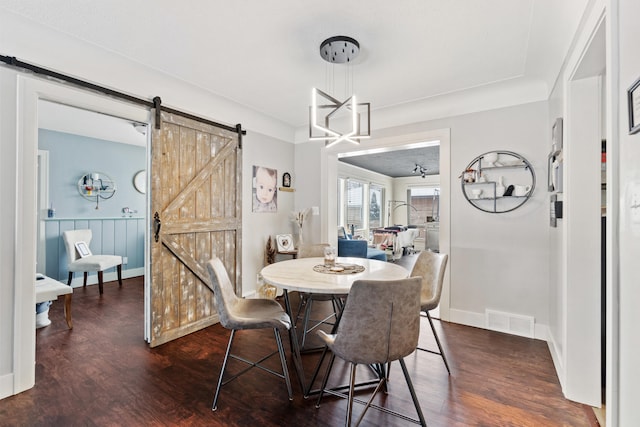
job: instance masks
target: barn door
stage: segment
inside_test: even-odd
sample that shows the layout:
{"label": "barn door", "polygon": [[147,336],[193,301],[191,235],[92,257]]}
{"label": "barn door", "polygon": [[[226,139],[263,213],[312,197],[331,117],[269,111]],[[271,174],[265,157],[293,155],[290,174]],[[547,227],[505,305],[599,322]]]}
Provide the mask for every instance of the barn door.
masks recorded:
{"label": "barn door", "polygon": [[213,294],[205,263],[214,255],[221,259],[228,270],[231,280],[239,288],[241,279],[241,152],[238,147],[238,135],[216,127],[162,111],[161,128],[153,130],[150,174],[151,178],[151,222],[150,245],[151,249],[150,318],[150,345],[153,347],[216,323],[218,319],[213,302]]}

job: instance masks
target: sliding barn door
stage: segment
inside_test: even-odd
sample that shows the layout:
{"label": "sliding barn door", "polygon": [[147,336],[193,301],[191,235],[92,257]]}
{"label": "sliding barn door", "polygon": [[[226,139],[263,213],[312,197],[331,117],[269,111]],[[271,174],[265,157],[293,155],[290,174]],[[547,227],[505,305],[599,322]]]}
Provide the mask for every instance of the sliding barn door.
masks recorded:
{"label": "sliding barn door", "polygon": [[238,135],[210,125],[163,112],[161,116],[161,128],[153,130],[151,161],[151,222],[150,345],[153,347],[216,323],[218,319],[213,300],[213,293],[205,263],[214,255],[221,259],[226,267],[232,282],[239,288],[241,280],[241,152],[238,147]]}

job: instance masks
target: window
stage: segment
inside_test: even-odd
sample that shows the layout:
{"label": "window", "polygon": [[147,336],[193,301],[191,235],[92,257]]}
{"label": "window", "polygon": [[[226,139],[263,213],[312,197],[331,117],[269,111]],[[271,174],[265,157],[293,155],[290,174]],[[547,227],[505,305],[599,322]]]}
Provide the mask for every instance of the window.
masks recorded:
{"label": "window", "polygon": [[350,228],[352,224],[356,230],[364,229],[364,183],[355,180],[347,179],[346,182],[346,225]]}
{"label": "window", "polygon": [[383,187],[379,185],[374,184],[370,184],[369,189],[369,228],[377,228],[382,227],[382,222],[383,214],[382,210],[383,198]]}
{"label": "window", "polygon": [[338,182],[338,191],[339,199],[337,204],[338,216],[338,224],[345,227],[349,233],[352,225],[353,225],[355,235],[366,239],[372,228],[376,228],[383,227],[385,195],[385,187],[379,184],[375,184],[352,178],[340,178]]}
{"label": "window", "polygon": [[408,202],[413,208],[408,209],[408,224],[419,225],[426,223],[428,221],[439,221],[439,201],[440,187],[414,187],[407,190]]}

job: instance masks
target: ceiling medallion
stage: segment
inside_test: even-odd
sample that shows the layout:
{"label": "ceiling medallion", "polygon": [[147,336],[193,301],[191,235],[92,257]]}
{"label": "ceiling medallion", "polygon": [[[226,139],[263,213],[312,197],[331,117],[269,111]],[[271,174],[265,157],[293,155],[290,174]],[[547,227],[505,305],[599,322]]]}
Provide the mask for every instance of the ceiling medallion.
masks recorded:
{"label": "ceiling medallion", "polygon": [[[370,138],[370,103],[358,103],[354,93],[343,102],[317,88],[312,89],[312,101],[309,113],[309,140],[324,140],[326,149],[344,140],[358,145],[361,139]],[[320,55],[326,61],[332,64],[344,64],[349,65],[357,56],[360,50],[360,45],[355,39],[345,36],[336,36],[327,39],[320,44]]]}

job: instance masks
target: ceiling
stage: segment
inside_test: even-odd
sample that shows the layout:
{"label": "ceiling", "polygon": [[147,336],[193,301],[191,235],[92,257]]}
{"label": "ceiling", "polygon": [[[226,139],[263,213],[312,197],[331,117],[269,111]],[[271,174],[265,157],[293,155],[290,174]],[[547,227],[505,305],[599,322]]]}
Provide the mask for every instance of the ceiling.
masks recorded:
{"label": "ceiling", "polygon": [[[498,88],[537,87],[539,100],[548,99],[588,0],[395,0],[326,0],[319,2],[292,0],[263,1],[253,0],[192,0],[187,4],[166,0],[114,0],[99,2],[80,0],[0,0],[0,8],[160,72],[232,101],[295,129],[306,128],[312,87],[316,87],[342,100],[356,92],[359,101],[371,103],[372,128],[391,123],[384,117],[402,118],[426,102],[441,104],[449,96],[452,103],[471,102],[471,94],[484,87],[492,92]],[[424,166],[430,174],[438,172],[437,146],[420,149],[380,153],[340,160],[393,177],[411,176],[416,163]],[[319,55],[321,41],[336,35],[346,35],[360,42],[360,53],[350,66],[328,64]],[[84,59],[65,51],[70,65]],[[53,122],[48,128],[60,127]]]}
{"label": "ceiling", "polygon": [[[321,1],[279,0],[275,1],[243,0],[192,0],[187,4],[166,0],[114,0],[99,2],[80,0],[0,0],[0,8],[158,71],[235,102],[295,128],[306,126],[312,87],[317,87],[339,98],[346,98],[351,87],[360,101],[371,103],[373,128],[385,111],[450,94],[508,82],[513,85],[535,82],[549,95],[588,0],[395,0],[327,0]],[[351,66],[346,82],[344,65],[329,65],[319,56],[319,45],[325,38],[344,34],[360,41],[360,53]],[[82,58],[65,51],[70,68]]]}
{"label": "ceiling", "polygon": [[416,176],[422,176],[419,172],[414,170],[417,165],[422,166],[426,170],[425,175],[437,175],[440,173],[439,168],[439,145],[430,144],[429,146],[418,148],[379,152],[370,154],[341,157],[338,160],[358,167],[372,171],[394,178]]}

